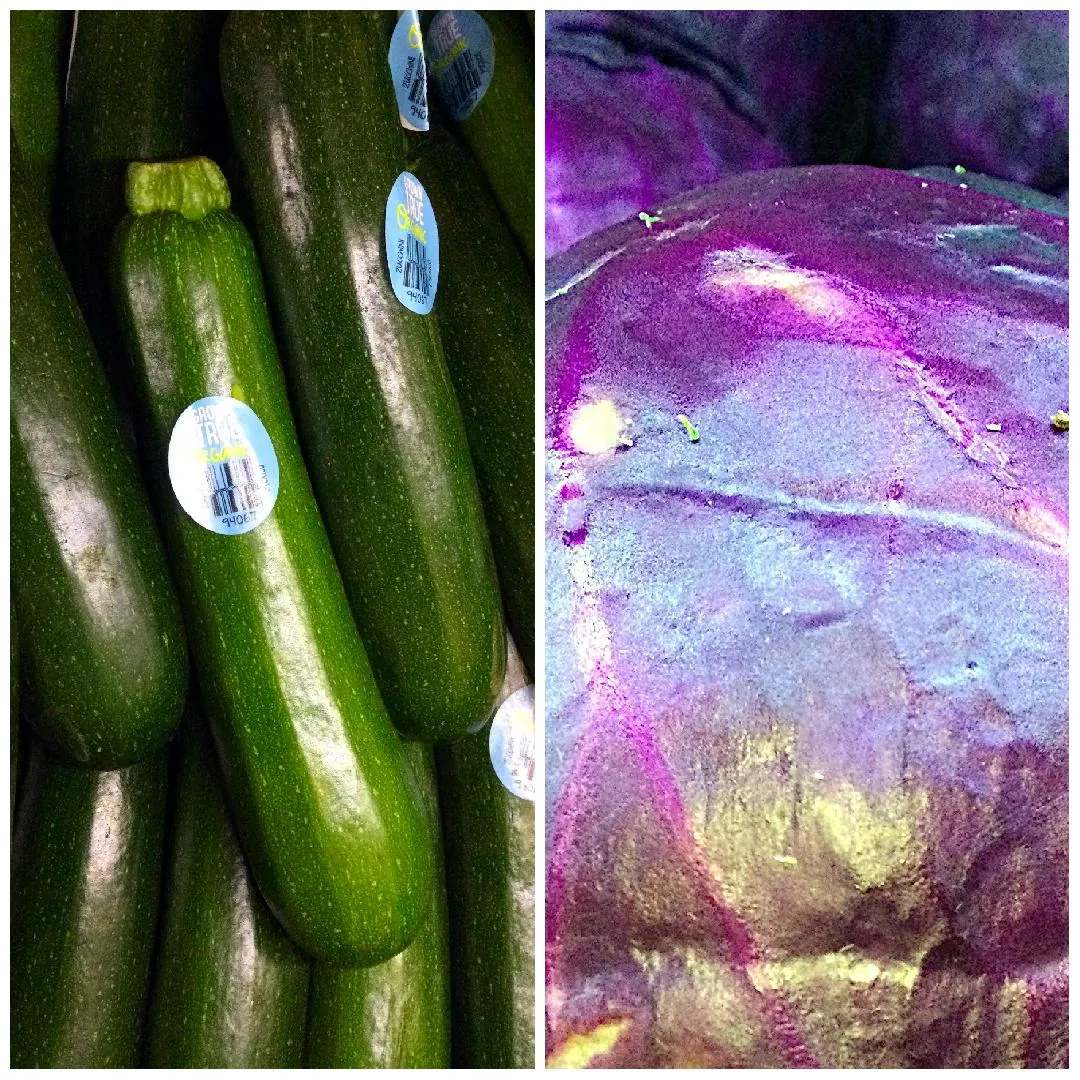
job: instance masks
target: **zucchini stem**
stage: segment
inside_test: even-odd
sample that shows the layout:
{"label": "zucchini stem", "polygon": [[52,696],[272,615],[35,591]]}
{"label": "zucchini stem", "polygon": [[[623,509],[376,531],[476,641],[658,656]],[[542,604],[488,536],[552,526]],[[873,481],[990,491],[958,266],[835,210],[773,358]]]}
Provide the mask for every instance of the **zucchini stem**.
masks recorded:
{"label": "zucchini stem", "polygon": [[125,199],[128,210],[136,216],[162,211],[178,212],[190,220],[200,220],[212,211],[229,209],[231,199],[229,187],[219,167],[207,157],[195,157],[169,162],[133,162],[128,166],[125,189]]}

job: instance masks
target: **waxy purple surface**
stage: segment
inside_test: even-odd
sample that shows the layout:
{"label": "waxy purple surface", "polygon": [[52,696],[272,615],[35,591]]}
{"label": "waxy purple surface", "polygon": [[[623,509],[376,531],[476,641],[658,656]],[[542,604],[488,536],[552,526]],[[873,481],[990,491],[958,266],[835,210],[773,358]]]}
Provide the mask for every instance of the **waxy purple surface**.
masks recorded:
{"label": "waxy purple surface", "polygon": [[863,149],[876,32],[865,14],[837,12],[701,11],[556,11],[547,15],[546,134],[546,238],[548,255],[562,251],[582,237],[653,208],[657,201],[738,172],[820,161],[853,160]]}
{"label": "waxy purple surface", "polygon": [[547,60],[546,133],[546,246],[549,253],[561,252],[582,237],[634,216],[687,186],[709,183],[728,172],[772,168],[790,162],[778,145],[724,105],[721,97],[703,80],[686,72],[668,68],[654,58],[642,58],[638,71],[599,73],[581,59],[555,56]]}
{"label": "waxy purple surface", "polygon": [[[589,239],[547,265],[547,579],[548,1033],[552,1053],[615,1020],[629,1021],[594,1065],[1060,1065],[1066,1056],[1067,440],[1049,421],[1067,402],[1067,227],[1065,221],[974,191],[866,167],[817,167],[743,175],[675,200],[649,230],[636,220]],[[883,969],[913,956],[914,982],[902,1008],[879,1009],[867,989],[799,993],[764,984],[764,969],[796,970],[850,950]],[[834,837],[830,864],[808,848],[812,806],[854,798],[875,827],[902,830],[907,852],[869,889],[853,872],[867,860]],[[581,405],[610,400],[627,421],[626,446],[594,455],[576,449],[569,428]],[[777,878],[784,854],[762,850],[760,873],[743,862],[773,790],[790,799],[791,877]],[[675,417],[682,412],[701,432],[694,443]]]}
{"label": "waxy purple surface", "polygon": [[589,234],[653,208],[657,201],[735,173],[791,165],[859,161],[899,168],[957,165],[1064,196],[1068,181],[1067,13],[1063,11],[916,12],[666,11],[558,11],[547,16],[547,252],[557,253]]}
{"label": "waxy purple surface", "polygon": [[1068,13],[1064,11],[921,11],[893,13],[890,54],[876,103],[874,121],[875,161],[899,168],[955,164],[1051,192],[1061,191],[1068,183]]}

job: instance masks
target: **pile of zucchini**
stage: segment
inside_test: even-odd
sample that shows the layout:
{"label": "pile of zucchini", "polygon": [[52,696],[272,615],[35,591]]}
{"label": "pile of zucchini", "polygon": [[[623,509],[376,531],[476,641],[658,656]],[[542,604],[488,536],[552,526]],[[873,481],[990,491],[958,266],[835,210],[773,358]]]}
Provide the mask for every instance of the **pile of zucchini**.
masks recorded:
{"label": "pile of zucchini", "polygon": [[[531,680],[533,642],[533,36],[523,14],[379,12],[24,12],[12,17],[11,346],[12,713],[11,1062],[14,1067],[531,1067],[533,1063],[533,803],[502,784],[488,747],[500,703]],[[395,209],[398,225],[432,257],[397,270],[429,312],[399,300],[389,236]]]}

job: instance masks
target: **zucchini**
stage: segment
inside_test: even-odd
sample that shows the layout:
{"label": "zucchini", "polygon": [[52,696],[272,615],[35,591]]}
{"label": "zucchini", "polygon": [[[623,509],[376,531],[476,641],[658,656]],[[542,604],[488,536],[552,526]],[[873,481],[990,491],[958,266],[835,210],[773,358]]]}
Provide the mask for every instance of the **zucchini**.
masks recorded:
{"label": "zucchini", "polygon": [[13,826],[19,775],[19,728],[18,693],[18,659],[17,628],[14,611],[14,606],[10,604],[9,678],[10,690],[9,733],[10,749],[10,812]]}
{"label": "zucchini", "polygon": [[11,124],[26,168],[31,178],[32,192],[48,207],[54,186],[61,114],[70,40],[70,14],[59,10],[12,10],[10,14],[11,88],[10,94]]}
{"label": "zucchini", "polygon": [[149,1013],[147,1064],[163,1068],[284,1068],[301,1066],[310,963],[275,921],[258,892],[239,847],[224,798],[220,772],[202,717],[190,714],[181,737],[178,788],[170,828],[172,846],[165,905]]}
{"label": "zucchini", "polygon": [[432,747],[419,743],[405,743],[406,758],[423,794],[432,863],[436,869],[427,918],[418,936],[407,949],[382,964],[367,968],[343,968],[317,963],[313,970],[306,1056],[306,1065],[319,1068],[448,1068],[450,1064],[450,1024],[448,930],[438,796]]}
{"label": "zucchini", "polygon": [[165,753],[118,771],[94,771],[60,762],[38,743],[32,748],[14,833],[11,896],[11,1067],[76,1068],[135,1067],[147,992],[159,888],[167,774]]}
{"label": "zucchini", "polygon": [[222,151],[226,128],[217,75],[217,52],[224,15],[214,11],[120,10],[80,10],[77,15],[71,51],[61,144],[56,214],[58,247],[103,363],[126,412],[130,407],[130,382],[104,268],[115,229],[125,214],[124,185],[127,164],[133,160],[156,160],[200,154],[217,157]]}
{"label": "zucchini", "polygon": [[391,717],[405,736],[430,741],[454,737],[489,716],[503,672],[502,617],[493,563],[460,412],[453,394],[434,319],[408,310],[393,294],[385,255],[384,224],[388,195],[406,163],[406,144],[387,63],[393,12],[232,12],[222,43],[223,83],[233,131],[254,208],[260,246],[284,335],[297,421],[313,482],[354,612]]}
{"label": "zucchini", "polygon": [[486,183],[470,156],[445,130],[435,130],[424,140],[410,169],[424,184],[439,222],[441,243],[440,298],[436,311],[446,360],[461,408],[483,501],[509,627],[529,670],[533,671],[535,553],[534,312],[532,280],[518,250],[505,227]]}
{"label": "zucchini", "polygon": [[39,734],[61,756],[99,768],[117,768],[152,755],[164,745],[179,720],[187,687],[187,661],[178,603],[138,470],[121,434],[119,414],[44,221],[29,192],[14,149],[11,206],[11,581],[19,627],[25,712]]}
{"label": "zucchini", "polygon": [[[453,1067],[486,1068],[534,1068],[534,803],[513,796],[496,776],[488,754],[489,724],[478,732],[436,749],[442,815],[451,941]],[[510,642],[510,660],[500,702],[528,682],[523,664]]]}
{"label": "zucchini", "polygon": [[[425,34],[428,69],[445,111],[455,119],[462,136],[485,173],[513,231],[531,263],[534,259],[535,195],[533,42],[526,39],[518,12],[504,10],[482,12],[440,11],[431,21]],[[475,53],[484,51],[471,37],[470,19],[480,19],[489,30],[494,54],[490,82],[478,100],[474,89],[477,76]]]}
{"label": "zucchini", "polygon": [[[267,314],[255,252],[241,223],[228,211],[229,187],[212,161],[195,159],[168,164],[134,164],[128,176],[129,215],[119,226],[113,254],[116,294],[132,355],[144,429],[142,438],[178,578],[202,696],[223,766],[225,784],[245,855],[271,909],[297,943],[318,959],[344,964],[378,963],[402,950],[420,929],[428,897],[429,869],[419,802],[356,629],[302,461]],[[208,434],[215,419],[229,449],[242,448],[244,456],[209,468],[182,439],[169,440],[182,413],[189,435]],[[229,423],[247,423],[256,448],[263,429],[273,446],[255,451],[227,430]],[[221,398],[200,427],[190,406],[209,397]],[[187,456],[177,460],[176,489],[170,479],[169,446]],[[280,481],[273,501],[274,468]]]}

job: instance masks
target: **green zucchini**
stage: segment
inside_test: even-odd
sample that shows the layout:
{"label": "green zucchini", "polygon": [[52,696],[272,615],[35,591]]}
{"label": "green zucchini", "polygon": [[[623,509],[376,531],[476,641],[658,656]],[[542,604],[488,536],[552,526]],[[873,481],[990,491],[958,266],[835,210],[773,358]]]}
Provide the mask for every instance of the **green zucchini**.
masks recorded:
{"label": "green zucchini", "polygon": [[[210,720],[243,850],[270,908],[298,944],[318,959],[344,964],[377,963],[397,953],[413,939],[425,914],[430,872],[419,800],[359,638],[301,458],[266,308],[255,253],[243,225],[228,211],[229,187],[212,161],[197,159],[168,164],[133,164],[128,175],[129,216],[119,226],[113,253],[116,294],[134,363],[144,429],[142,437],[174,567],[183,584],[182,599],[204,706]],[[241,458],[229,469],[253,471],[247,489],[224,484],[222,466],[213,498],[262,498],[269,515],[250,531],[225,536],[198,523],[181,505],[168,468],[170,437],[178,418],[203,397],[233,398],[254,412],[272,442],[272,453]],[[253,477],[260,464],[272,470],[275,459],[281,480],[275,503]],[[186,464],[175,477],[203,483],[205,463],[190,472]],[[242,405],[221,403],[231,415],[243,418]]]}
{"label": "green zucchini", "polygon": [[50,203],[54,186],[61,113],[70,41],[70,13],[58,10],[11,10],[10,17],[11,81],[10,96],[11,122],[24,164],[30,174],[33,194],[47,207]]}
{"label": "green zucchini", "polygon": [[108,374],[125,410],[131,408],[129,380],[109,291],[108,275],[104,272],[114,231],[125,213],[124,184],[127,165],[132,160],[157,160],[202,154],[215,157],[221,153],[226,126],[217,73],[217,52],[224,15],[216,11],[120,10],[80,10],[77,15],[70,60],[61,144],[57,199],[57,242],[75,293]]}
{"label": "green zucchini", "polygon": [[428,914],[420,933],[407,949],[380,965],[367,968],[344,968],[317,963],[313,971],[307,1036],[306,1065],[319,1068],[448,1068],[450,1064],[450,1024],[448,930],[439,810],[434,758],[430,745],[409,742],[405,746],[408,762],[422,792],[432,861],[436,869]]}
{"label": "green zucchini", "polygon": [[509,626],[529,670],[533,671],[535,553],[534,310],[532,281],[518,250],[505,227],[487,185],[469,154],[444,131],[434,129],[421,145],[410,169],[426,187],[441,229],[440,300],[435,310],[448,367],[461,407],[483,502]]}
{"label": "green zucchini", "polygon": [[[518,13],[508,10],[479,12],[491,35],[495,60],[489,86],[472,110],[457,123],[462,136],[482,168],[513,231],[531,263],[534,259],[535,213],[535,193],[533,41],[527,39]],[[454,65],[462,63],[459,44],[445,49],[439,33],[440,21],[455,13],[442,11],[432,19],[425,40],[430,77],[438,89],[439,98],[447,112],[454,106],[447,89],[455,85]],[[453,37],[452,27],[442,26],[447,42]]]}
{"label": "green zucchini", "polygon": [[17,628],[13,604],[10,604],[10,635],[9,650],[10,658],[9,673],[10,695],[9,730],[10,754],[10,810],[13,826],[19,775],[19,726],[18,695],[18,659]]}
{"label": "green zucchini", "polygon": [[222,43],[223,86],[235,138],[255,212],[260,247],[283,331],[297,420],[313,482],[354,612],[391,717],[405,736],[430,741],[455,737],[489,716],[503,672],[502,618],[493,562],[465,434],[433,318],[408,310],[392,292],[383,241],[387,196],[406,163],[406,144],[386,60],[394,13],[242,11],[229,16]]}
{"label": "green zucchini", "polygon": [[164,913],[149,1012],[147,1064],[156,1068],[275,1068],[300,1067],[303,1049],[310,963],[274,919],[260,896],[242,855],[225,801],[219,769],[203,719],[191,713],[182,733],[178,786],[170,825],[171,849]]}
{"label": "green zucchini", "polygon": [[[451,941],[453,1067],[484,1068],[534,1068],[534,803],[513,796],[496,776],[488,754],[489,724],[477,733],[436,749],[442,815]],[[511,642],[509,663],[500,702],[529,681]]]}
{"label": "green zucchini", "polygon": [[134,1067],[137,1063],[153,943],[159,889],[167,775],[165,753],[118,771],[95,771],[62,763],[34,744],[22,792],[14,836],[11,895],[11,1066],[62,1068]]}
{"label": "green zucchini", "polygon": [[63,757],[99,768],[116,768],[151,756],[164,745],[180,718],[187,686],[187,661],[179,608],[140,474],[122,436],[119,414],[44,221],[29,193],[14,150],[11,207],[11,581],[19,626],[25,711],[40,736]]}

